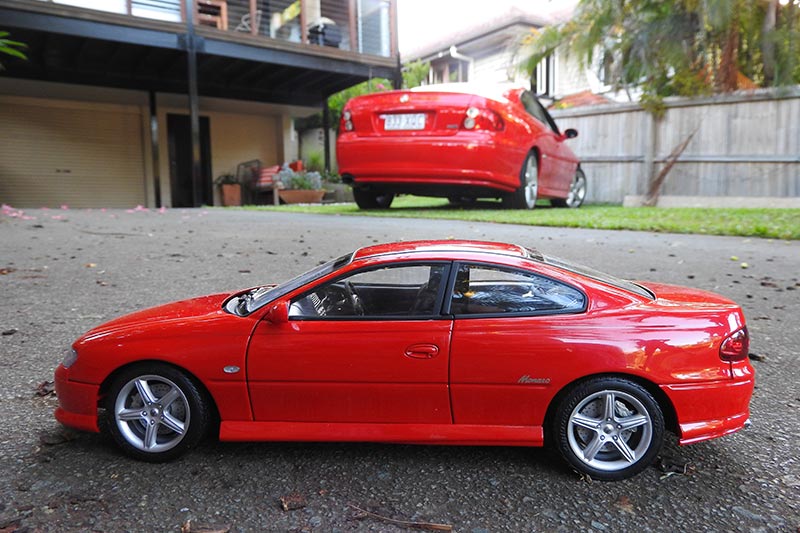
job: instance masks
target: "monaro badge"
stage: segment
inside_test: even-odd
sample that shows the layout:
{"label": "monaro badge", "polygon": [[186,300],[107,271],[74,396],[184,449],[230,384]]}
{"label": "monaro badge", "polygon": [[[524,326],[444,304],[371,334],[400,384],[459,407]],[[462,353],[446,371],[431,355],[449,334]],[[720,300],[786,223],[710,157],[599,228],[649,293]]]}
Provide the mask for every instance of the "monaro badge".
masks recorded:
{"label": "monaro badge", "polygon": [[522,384],[549,384],[552,380],[549,378],[533,378],[528,375],[524,375],[520,377],[517,383]]}
{"label": "monaro badge", "polygon": [[404,94],[400,97],[400,102],[403,103],[405,103],[409,101],[409,95],[405,94]]}

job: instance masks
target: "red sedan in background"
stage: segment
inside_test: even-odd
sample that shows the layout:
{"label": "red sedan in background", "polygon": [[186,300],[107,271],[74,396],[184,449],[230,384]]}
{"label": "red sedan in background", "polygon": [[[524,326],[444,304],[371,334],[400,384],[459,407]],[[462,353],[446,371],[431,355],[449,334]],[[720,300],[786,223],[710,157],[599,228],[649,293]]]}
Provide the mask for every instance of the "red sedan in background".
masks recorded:
{"label": "red sedan in background", "polygon": [[55,417],[66,425],[90,431],[105,428],[125,452],[144,461],[164,461],[180,455],[211,430],[227,441],[356,441],[472,445],[541,446],[548,442],[577,470],[598,479],[613,480],[632,476],[656,460],[667,429],[677,433],[682,445],[722,436],[746,426],[755,377],[748,359],[748,336],[742,311],[734,302],[705,291],[654,283],[631,283],[511,244],[463,241],[421,241],[370,246],[330,261],[283,284],[177,302],[127,315],[94,328],[75,342],[55,374],[59,406]]}
{"label": "red sedan in background", "polygon": [[468,201],[480,198],[501,198],[505,207],[532,210],[538,198],[549,198],[554,206],[579,207],[585,199],[587,183],[577,157],[564,141],[579,135],[573,128],[561,132],[552,118],[533,93],[525,89],[494,86],[487,88],[471,84],[442,84],[361,96],[351,99],[343,110],[337,142],[337,160],[344,182],[352,184],[356,202],[361,209],[388,207],[397,193],[450,198],[452,202]]}

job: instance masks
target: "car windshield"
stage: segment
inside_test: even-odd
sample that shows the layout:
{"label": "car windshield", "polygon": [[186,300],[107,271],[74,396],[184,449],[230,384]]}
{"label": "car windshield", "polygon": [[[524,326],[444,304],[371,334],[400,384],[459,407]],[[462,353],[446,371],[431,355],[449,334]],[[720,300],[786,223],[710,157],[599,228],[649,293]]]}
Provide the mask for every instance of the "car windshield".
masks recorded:
{"label": "car windshield", "polygon": [[656,297],[648,290],[641,286],[630,281],[624,280],[616,277],[579,264],[573,263],[567,260],[551,256],[546,255],[542,256],[545,263],[597,280],[630,292],[653,301]]}
{"label": "car windshield", "polygon": [[273,286],[260,287],[240,297],[240,305],[244,302],[244,308],[240,308],[240,314],[248,314],[272,301],[285,295],[308,283],[320,278],[341,268],[351,262],[354,253],[350,253],[322,264],[279,285]]}

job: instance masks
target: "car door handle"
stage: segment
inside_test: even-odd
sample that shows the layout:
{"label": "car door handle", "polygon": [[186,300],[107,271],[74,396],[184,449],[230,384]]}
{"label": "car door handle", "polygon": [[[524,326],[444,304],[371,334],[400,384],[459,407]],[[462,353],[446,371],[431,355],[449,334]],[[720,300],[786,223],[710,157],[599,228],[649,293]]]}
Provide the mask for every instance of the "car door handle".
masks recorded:
{"label": "car door handle", "polygon": [[430,359],[436,357],[439,352],[439,347],[433,344],[416,344],[406,348],[404,355],[410,358],[419,359]]}

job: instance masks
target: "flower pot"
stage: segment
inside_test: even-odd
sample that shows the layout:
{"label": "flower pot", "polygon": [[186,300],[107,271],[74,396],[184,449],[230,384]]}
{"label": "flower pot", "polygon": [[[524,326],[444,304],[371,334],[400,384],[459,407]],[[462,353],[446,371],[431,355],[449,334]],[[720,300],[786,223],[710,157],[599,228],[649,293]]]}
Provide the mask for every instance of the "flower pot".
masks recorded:
{"label": "flower pot", "polygon": [[221,188],[222,206],[241,206],[241,184],[221,184]]}
{"label": "flower pot", "polygon": [[283,189],[278,192],[281,201],[287,204],[310,203],[320,203],[325,193],[324,189],[313,190],[297,189]]}

